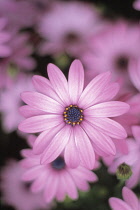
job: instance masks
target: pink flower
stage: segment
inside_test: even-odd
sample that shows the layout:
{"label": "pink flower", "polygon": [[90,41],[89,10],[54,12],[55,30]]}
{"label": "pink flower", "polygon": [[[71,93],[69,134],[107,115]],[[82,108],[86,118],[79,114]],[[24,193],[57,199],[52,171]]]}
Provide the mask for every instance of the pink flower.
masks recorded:
{"label": "pink flower", "polygon": [[140,208],[140,201],[134,193],[134,192],[129,189],[130,188],[124,187],[123,186],[122,193],[122,194],[124,201],[118,198],[113,197],[109,199],[109,203],[112,210],[139,210]]}
{"label": "pink flower", "polygon": [[52,64],[48,64],[48,75],[50,80],[45,79],[44,77],[36,76],[33,77],[33,83],[38,92],[25,92],[21,94],[21,99],[29,105],[21,107],[21,113],[27,118],[19,125],[19,129],[24,132],[31,133],[36,133],[41,132],[41,133],[36,140],[33,148],[35,154],[42,154],[41,159],[41,163],[49,163],[56,159],[60,155],[63,150],[64,152],[64,157],[67,165],[73,168],[78,166],[80,164],[90,169],[94,168],[95,157],[94,150],[98,153],[100,150],[100,154],[115,154],[116,152],[115,146],[110,137],[120,139],[124,139],[127,135],[123,127],[108,117],[113,117],[121,115],[128,111],[129,107],[126,103],[118,101],[109,101],[115,96],[119,89],[118,84],[109,82],[110,78],[110,73],[108,72],[101,74],[96,77],[83,89],[84,83],[84,70],[80,60],[75,60],[70,67],[68,78],[68,82],[59,68]]}
{"label": "pink flower", "polygon": [[138,90],[140,93],[140,59],[138,60],[132,60],[130,64],[129,65],[129,75],[131,80],[133,84]]}
{"label": "pink flower", "polygon": [[119,153],[117,154],[116,155],[112,161],[112,162],[109,167],[109,172],[111,173],[115,173],[117,168],[120,164],[125,163],[131,166],[132,171],[132,175],[126,182],[126,186],[130,188],[132,188],[136,186],[139,182],[140,178],[140,166],[139,162],[140,158],[140,126],[133,126],[132,129],[132,131],[134,138],[129,138],[127,139],[128,149],[128,154],[123,155]]}
{"label": "pink flower", "polygon": [[[24,118],[20,115],[19,111],[19,108],[22,104],[23,103],[21,99],[20,98],[20,93],[26,90],[33,90],[33,86],[31,82],[31,77],[29,74],[28,76],[22,73],[21,73],[14,79],[11,85],[2,91],[0,95],[1,99],[0,104],[0,110],[2,117],[2,126],[5,132],[8,133],[18,129],[17,128],[19,123]],[[9,102],[10,100],[10,104]]]}
{"label": "pink flower", "polygon": [[[82,58],[89,70],[89,71],[93,71],[93,75],[97,73],[110,70],[112,72],[114,79],[120,80],[120,84],[125,85],[130,85],[129,77],[128,72],[128,65],[130,60],[135,58],[136,59],[140,57],[140,26],[138,25],[133,25],[123,21],[119,21],[107,27],[99,33],[91,39],[89,39],[89,46],[88,51],[86,51],[84,56]],[[90,68],[94,65],[94,71]]]}
{"label": "pink flower", "polygon": [[46,41],[43,41],[40,47],[40,52],[43,54],[54,54],[66,52],[69,54],[74,55],[80,55],[78,54],[82,52],[81,51],[85,50],[87,41],[88,38],[91,33],[95,33],[102,27],[100,22],[99,20],[98,13],[92,5],[84,3],[78,2],[66,2],[58,1],[60,2],[55,2],[51,5],[51,9],[44,14],[38,25],[38,30],[40,34]]}
{"label": "pink flower", "polygon": [[[66,165],[63,156],[61,155],[58,157],[52,162],[48,164],[42,165],[40,163],[40,155],[34,155],[32,149],[24,149],[23,151],[22,149],[22,154],[25,158],[21,161],[22,166],[28,169],[26,171],[22,176],[22,180],[27,181],[32,181],[31,190],[34,193],[43,192],[43,196],[46,202],[51,202],[55,197],[58,201],[62,201],[64,200],[66,195],[73,199],[77,199],[78,198],[78,194],[77,189],[84,191],[85,191],[89,190],[89,186],[88,181],[90,182],[94,182],[98,180],[97,176],[92,172],[85,168],[79,165],[76,169],[72,169],[67,166]],[[30,145],[34,146],[33,145],[36,137],[34,136],[29,136]]]}
{"label": "pink flower", "polygon": [[2,169],[1,174],[1,186],[2,196],[2,200],[4,203],[14,207],[17,210],[27,210],[46,209],[50,209],[51,204],[46,205],[41,195],[42,194],[33,194],[30,190],[28,186],[29,183],[26,184],[26,183],[21,180],[22,175],[25,173],[25,169],[20,166],[19,162],[18,162],[14,160],[10,160],[7,165]]}
{"label": "pink flower", "polygon": [[140,10],[140,0],[135,0],[133,4],[134,9],[138,10],[139,12]]}
{"label": "pink flower", "polygon": [[6,57],[10,55],[11,54],[11,50],[9,46],[8,47],[8,42],[10,39],[10,33],[9,33],[4,29],[6,25],[7,21],[6,23],[6,19],[2,18],[0,18],[0,58]]}

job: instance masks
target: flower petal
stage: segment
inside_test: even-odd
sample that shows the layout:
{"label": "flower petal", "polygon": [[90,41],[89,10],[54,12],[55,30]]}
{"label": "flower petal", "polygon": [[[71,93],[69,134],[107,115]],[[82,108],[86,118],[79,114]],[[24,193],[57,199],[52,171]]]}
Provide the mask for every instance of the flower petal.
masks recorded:
{"label": "flower petal", "polygon": [[129,204],[126,204],[123,200],[113,197],[109,199],[109,203],[112,209],[113,210],[132,210],[132,208],[127,205]]}
{"label": "flower petal", "polygon": [[68,86],[67,81],[64,75],[60,69],[56,66],[53,64],[49,64],[47,68],[49,78],[54,90],[65,104],[68,105],[70,104],[70,102],[68,90]]}
{"label": "flower petal", "polygon": [[78,198],[78,194],[75,183],[74,182],[74,181],[70,175],[66,170],[64,174],[63,173],[64,182],[65,180],[66,191],[69,197],[73,199],[77,199]]}
{"label": "flower petal", "polygon": [[21,131],[28,133],[37,133],[45,130],[48,129],[52,128],[62,123],[63,121],[59,115],[40,115],[38,116],[34,116],[30,118],[26,119],[20,123],[18,129]]}
{"label": "flower petal", "polygon": [[83,90],[84,82],[84,70],[82,65],[80,61],[78,60],[74,60],[71,65],[70,68],[68,78],[68,83],[70,98],[72,102],[72,104],[77,104],[77,102]]}
{"label": "flower petal", "polygon": [[47,177],[45,188],[44,194],[44,198],[47,203],[51,202],[54,198],[56,194],[59,180],[58,179],[58,175],[54,173],[53,172],[53,176],[51,173],[51,175]]}
{"label": "flower petal", "polygon": [[51,162],[57,158],[63,150],[67,144],[69,140],[71,132],[71,126],[69,125],[67,125],[61,129],[55,136],[52,140],[51,142],[45,150],[41,157],[41,164],[46,164]]}
{"label": "flower petal", "polygon": [[42,168],[42,166],[40,165],[35,167],[34,167],[26,171],[22,176],[22,180],[25,181],[30,181],[36,179],[37,176],[38,178],[38,174],[39,175]]}
{"label": "flower petal", "polygon": [[113,120],[108,118],[99,118],[91,117],[87,117],[88,120],[91,124],[92,122],[93,127],[98,130],[107,135],[113,138],[123,139],[127,137],[127,134],[125,130],[120,124]]}
{"label": "flower petal", "polygon": [[21,95],[22,100],[29,105],[34,108],[40,110],[50,113],[62,114],[64,109],[63,106],[58,103],[58,102],[51,98],[42,94],[37,92],[33,92],[27,91],[28,92],[23,92]]}
{"label": "flower petal", "polygon": [[75,141],[79,154],[82,164],[89,169],[93,169],[94,168],[95,160],[95,154],[91,143],[88,137],[83,129],[79,126],[75,126],[74,133],[75,137]]}
{"label": "flower petal", "polygon": [[45,114],[46,114],[46,112],[39,110],[36,109],[28,105],[23,105],[25,106],[21,106],[19,109],[20,114],[24,117],[27,118],[34,116]]}
{"label": "flower petal", "polygon": [[108,155],[115,155],[116,153],[116,149],[114,144],[110,137],[105,135],[105,134],[102,133],[97,130],[89,123],[85,121],[81,124],[81,125],[85,131],[88,135],[91,140],[92,140],[93,144],[95,144],[99,149],[100,150],[104,152]]}
{"label": "flower petal", "polygon": [[85,110],[84,111],[84,115],[87,115],[95,117],[114,117],[119,116],[127,112],[128,111],[130,106],[127,104],[123,102],[117,101],[113,101],[109,102],[106,102],[98,104],[95,105],[90,107]]}
{"label": "flower petal", "polygon": [[110,83],[112,84],[108,84],[98,97],[95,99],[94,100],[94,104],[95,104],[111,100],[114,96],[115,97],[119,90],[119,88],[120,88],[118,83]]}
{"label": "flower petal", "polygon": [[100,96],[100,95],[104,90],[104,89],[108,83],[110,79],[110,72],[106,72],[106,73],[101,74],[95,77],[87,86],[84,90],[78,102],[78,106],[84,109],[90,107],[88,106],[92,106],[94,104],[94,100],[98,97]]}
{"label": "flower petal", "polygon": [[62,100],[58,97],[57,93],[54,91],[52,86],[50,82],[47,78],[41,77],[43,76],[34,75],[33,78],[33,83],[37,91],[43,94],[45,94],[45,95],[50,97],[53,98],[53,99],[61,104],[63,104]]}
{"label": "flower petal", "polygon": [[39,154],[41,154],[46,148],[49,144],[50,142],[53,138],[62,128],[62,126],[63,128],[65,124],[63,123],[59,124],[61,125],[56,125],[58,126],[51,128],[53,129],[48,129],[40,134],[37,138],[34,144],[33,148],[33,152],[38,155]]}
{"label": "flower petal", "polygon": [[69,141],[69,142],[66,146],[65,152],[64,155],[66,164],[71,168],[75,168],[80,164],[80,160],[78,152],[74,139],[74,137],[75,139],[74,134],[72,129],[71,135]]}
{"label": "flower petal", "polygon": [[132,209],[137,210],[138,208],[139,203],[138,205],[138,199],[134,193],[133,194],[133,190],[132,192],[129,188],[125,187],[123,187],[122,192],[123,198],[126,203],[131,206]]}

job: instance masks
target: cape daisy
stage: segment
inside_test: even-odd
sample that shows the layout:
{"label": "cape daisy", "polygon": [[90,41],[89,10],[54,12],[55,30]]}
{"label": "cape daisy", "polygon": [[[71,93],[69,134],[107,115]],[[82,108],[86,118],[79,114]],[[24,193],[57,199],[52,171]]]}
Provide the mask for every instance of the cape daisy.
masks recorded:
{"label": "cape daisy", "polygon": [[64,151],[64,157],[67,165],[72,168],[76,167],[80,164],[90,169],[94,168],[95,158],[95,151],[101,155],[108,155],[117,153],[114,144],[110,137],[119,139],[123,139],[127,136],[126,132],[122,126],[108,117],[115,117],[123,114],[128,111],[129,107],[126,103],[118,101],[109,101],[115,96],[119,89],[118,84],[109,82],[110,78],[110,72],[103,73],[97,76],[84,88],[84,70],[80,60],[76,60],[71,64],[67,81],[61,70],[53,64],[49,64],[47,69],[48,71],[49,80],[40,76],[34,76],[33,81],[34,85],[38,92],[23,92],[21,95],[22,100],[29,105],[22,106],[20,110],[26,119],[20,123],[19,128],[21,131],[29,133],[36,133],[41,132],[34,144],[34,148],[33,149],[35,154],[41,154],[41,163],[44,164],[49,163],[56,159]]}

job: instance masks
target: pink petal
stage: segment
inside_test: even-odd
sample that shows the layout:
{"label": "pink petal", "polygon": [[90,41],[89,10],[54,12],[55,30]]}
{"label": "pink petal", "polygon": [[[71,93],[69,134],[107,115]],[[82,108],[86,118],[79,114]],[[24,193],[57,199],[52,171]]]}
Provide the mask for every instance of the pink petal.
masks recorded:
{"label": "pink petal", "polygon": [[113,197],[109,199],[109,203],[112,209],[113,210],[131,210],[133,209],[129,207],[125,202],[120,199]]}
{"label": "pink petal", "polygon": [[78,198],[78,194],[75,183],[74,182],[72,178],[69,174],[69,173],[65,171],[64,175],[63,173],[64,182],[65,180],[66,191],[69,197],[73,199],[77,199]]}
{"label": "pink petal", "polygon": [[30,118],[26,119],[20,123],[18,129],[24,132],[31,133],[37,133],[45,130],[48,129],[52,128],[62,123],[63,122],[63,118],[61,121],[61,117],[58,115],[42,115],[38,116],[34,116]]}
{"label": "pink petal", "polygon": [[65,181],[63,177],[63,173],[60,173],[59,177],[59,181],[57,190],[56,197],[58,201],[63,201],[65,198],[66,192],[66,188]]}
{"label": "pink petal", "polygon": [[76,169],[78,170],[73,170],[69,169],[69,172],[73,177],[76,176],[80,179],[83,180],[91,182],[99,180],[97,179],[99,178],[95,175],[97,174],[95,174],[91,171],[84,167],[80,166]]}
{"label": "pink petal", "polygon": [[59,183],[58,176],[58,175],[54,173],[53,172],[53,176],[52,174],[49,176],[47,178],[45,187],[44,196],[45,201],[48,203],[52,201],[56,195],[57,190],[58,186],[58,181]]}
{"label": "pink petal", "polygon": [[90,106],[94,104],[94,100],[98,97],[100,96],[100,95],[104,90],[104,89],[109,81],[110,79],[110,72],[106,72],[106,73],[101,74],[95,77],[87,86],[84,90],[78,102],[78,106],[84,109],[89,107]]}
{"label": "pink petal", "polygon": [[64,75],[60,69],[56,66],[52,64],[49,64],[47,69],[49,78],[52,85],[55,91],[62,100],[66,105],[70,105],[70,102],[68,90],[68,86],[67,81]]}
{"label": "pink petal", "polygon": [[40,173],[42,168],[41,164],[40,166],[37,166],[30,169],[25,172],[22,177],[22,180],[26,181],[30,181],[34,179],[36,179],[36,176],[37,178]]}
{"label": "pink petal", "polygon": [[81,124],[81,125],[85,131],[87,133],[89,137],[98,148],[104,152],[109,155],[115,155],[116,153],[116,149],[114,144],[110,137],[105,135],[105,134],[102,133],[95,129],[94,128],[91,124],[85,121]]}
{"label": "pink petal", "polygon": [[119,88],[120,88],[118,83],[110,83],[112,84],[108,84],[105,88],[103,92],[102,90],[102,93],[95,99],[94,100],[94,104],[95,104],[111,100],[114,96],[115,97],[119,90]]}
{"label": "pink petal", "polygon": [[32,150],[30,149],[22,149],[20,152],[23,157],[32,157],[33,155]]}
{"label": "pink petal", "polygon": [[89,169],[93,169],[94,168],[95,160],[95,154],[93,148],[89,139],[84,130],[79,126],[75,126],[74,135],[75,133],[75,141],[79,154],[81,160],[83,165]]}
{"label": "pink petal", "polygon": [[36,109],[50,113],[62,114],[64,110],[63,106],[61,105],[56,101],[51,98],[40,93],[34,92],[30,92],[26,91],[28,92],[23,92],[21,95],[22,100],[26,103],[32,107]]}
{"label": "pink petal", "polygon": [[84,191],[88,191],[90,188],[90,186],[85,180],[81,179],[78,177],[74,175],[73,178],[73,179],[75,183],[75,184],[79,190]]}
{"label": "pink petal", "polygon": [[123,139],[127,137],[127,134],[125,130],[120,124],[113,120],[108,118],[101,118],[87,117],[87,122],[88,120],[91,124],[92,122],[93,127],[98,130],[109,136],[113,138]]}
{"label": "pink petal", "polygon": [[80,61],[78,60],[74,60],[71,65],[70,68],[68,78],[68,83],[70,98],[72,102],[72,104],[77,104],[77,102],[83,90],[84,82],[84,70],[82,65]]}
{"label": "pink petal", "polygon": [[69,141],[69,142],[66,146],[65,152],[64,155],[66,164],[71,168],[75,168],[80,164],[80,160],[78,152],[74,139],[74,134],[72,129],[71,135]]}
{"label": "pink petal", "polygon": [[51,142],[45,150],[41,158],[41,164],[46,164],[51,162],[57,158],[66,146],[69,140],[71,132],[71,126],[69,125],[67,125],[61,129],[55,136],[52,140]]}
{"label": "pink petal", "polygon": [[27,139],[27,141],[30,147],[33,147],[35,141],[37,137],[34,135],[29,135]]}
{"label": "pink petal", "polygon": [[95,105],[90,107],[85,110],[84,111],[84,115],[96,117],[114,117],[119,116],[127,112],[128,111],[130,106],[127,104],[123,102],[117,101],[113,101],[109,102],[106,102]]}
{"label": "pink petal", "polygon": [[47,174],[46,173],[47,171],[44,172],[39,175],[41,176],[38,176],[36,180],[35,180],[31,186],[31,190],[34,194],[35,193],[42,191],[44,187],[44,183],[46,183],[46,178]]}
{"label": "pink petal", "polygon": [[46,114],[46,112],[39,110],[36,109],[27,105],[23,105],[25,106],[21,106],[19,109],[20,114],[24,117],[27,118],[34,116],[45,114]]}
{"label": "pink petal", "polygon": [[62,126],[63,128],[65,124],[64,123],[60,123],[62,124],[56,126],[56,127],[51,128],[53,129],[49,129],[41,133],[37,138],[34,144],[33,148],[33,152],[38,155],[39,154],[41,154],[46,148],[49,144],[50,142],[53,138],[62,128]]}
{"label": "pink petal", "polygon": [[125,187],[123,187],[122,193],[124,201],[129,205],[130,205],[133,210],[138,210],[138,199],[134,193],[133,194],[133,190],[132,192],[129,188]]}
{"label": "pink petal", "polygon": [[58,96],[56,92],[54,91],[52,86],[49,80],[41,76],[36,75],[34,76],[33,77],[33,83],[37,91],[43,94],[45,94],[45,95],[50,97],[53,98],[53,99],[61,104],[63,104],[63,103],[59,97]]}
{"label": "pink petal", "polygon": [[126,186],[130,188],[133,188],[139,183],[140,179],[140,166],[139,165],[135,165],[132,169],[132,174],[130,178],[126,181]]}

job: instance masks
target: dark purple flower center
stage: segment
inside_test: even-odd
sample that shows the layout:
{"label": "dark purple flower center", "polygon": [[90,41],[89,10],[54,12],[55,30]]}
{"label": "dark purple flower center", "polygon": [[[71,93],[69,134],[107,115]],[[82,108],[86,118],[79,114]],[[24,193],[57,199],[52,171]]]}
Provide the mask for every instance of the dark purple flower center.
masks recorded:
{"label": "dark purple flower center", "polygon": [[128,66],[129,59],[128,56],[124,56],[126,55],[122,56],[124,55],[120,56],[117,58],[116,65],[118,69],[123,70],[127,70]]}
{"label": "dark purple flower center", "polygon": [[64,121],[68,124],[70,124],[74,126],[74,125],[79,124],[82,122],[83,118],[83,110],[79,108],[75,105],[70,105],[70,106],[65,108],[65,110],[63,114],[64,118]]}
{"label": "dark purple flower center", "polygon": [[79,41],[79,37],[78,34],[77,34],[74,32],[70,32],[66,34],[64,39],[66,39],[64,40],[68,43],[73,43]]}
{"label": "dark purple flower center", "polygon": [[65,162],[63,157],[59,157],[55,159],[51,164],[54,169],[59,170],[60,170],[65,168]]}

